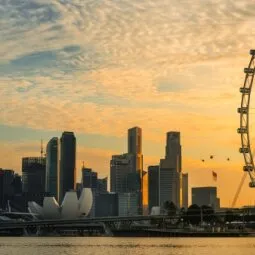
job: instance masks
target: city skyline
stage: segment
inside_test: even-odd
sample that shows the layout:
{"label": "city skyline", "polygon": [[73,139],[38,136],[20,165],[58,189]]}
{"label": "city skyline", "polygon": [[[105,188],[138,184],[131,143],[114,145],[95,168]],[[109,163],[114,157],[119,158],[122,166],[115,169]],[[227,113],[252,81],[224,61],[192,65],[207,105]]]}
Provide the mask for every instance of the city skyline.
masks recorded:
{"label": "city skyline", "polygon": [[[0,23],[4,24],[0,34],[1,49],[0,72],[0,156],[0,167],[13,169],[21,174],[21,157],[40,156],[40,138],[46,143],[53,137],[60,137],[61,131],[70,130],[74,132],[78,141],[77,152],[77,179],[80,180],[80,169],[83,162],[103,176],[109,175],[109,162],[111,155],[124,153],[127,147],[126,140],[126,129],[137,125],[143,129],[143,141],[144,171],[150,165],[157,165],[164,156],[165,133],[171,130],[181,131],[182,137],[182,171],[189,174],[189,186],[204,186],[217,185],[222,206],[230,206],[243,173],[243,159],[238,150],[240,146],[240,138],[235,131],[239,126],[239,117],[236,110],[240,103],[239,89],[242,85],[244,77],[243,70],[249,60],[248,52],[253,46],[253,32],[250,28],[255,20],[252,10],[253,6],[251,1],[228,1],[218,0],[216,4],[209,4],[196,0],[190,2],[191,9],[186,7],[189,2],[170,1],[144,1],[132,0],[128,2],[100,1],[42,1],[38,2],[4,1],[0,10]],[[236,205],[254,204],[254,190],[249,188],[247,179]],[[212,170],[218,173],[217,183],[212,177]],[[255,122],[252,118],[251,124],[252,130]],[[254,142],[255,130],[251,133]],[[210,155],[215,155],[214,159],[210,159]]]}
{"label": "city skyline", "polygon": [[[181,173],[182,169],[182,147],[180,143],[181,137],[181,133],[178,131],[168,131],[166,134],[166,143],[164,147],[165,159],[158,159],[159,164],[165,160],[168,165],[176,169],[176,171]],[[41,139],[40,148],[40,157],[35,157],[35,159],[42,159],[46,160],[47,156],[48,147],[51,142],[56,140],[60,140],[67,135],[68,136],[74,137],[75,145],[76,148],[76,141],[75,134],[70,131],[63,131],[62,134],[62,138],[54,137],[50,139],[46,147],[46,153],[44,154],[43,142]],[[79,179],[80,177],[83,183],[83,170],[86,169],[92,171],[92,168],[86,168],[83,160],[81,169],[79,166],[77,172],[77,167],[74,168],[74,188],[75,190],[75,184],[79,184],[78,177]],[[149,206],[148,202],[149,196],[149,180],[147,174],[146,177],[143,189],[144,194],[143,197],[145,200],[144,206]],[[188,204],[191,205],[192,197],[192,189],[200,187],[209,186],[206,184],[202,185],[201,183],[196,186],[189,185],[188,192],[188,197],[184,195],[183,199],[189,200]],[[132,156],[132,159],[134,159],[134,155],[133,155],[128,152],[121,155],[112,155],[112,159],[116,157],[116,159],[119,157],[125,159]],[[142,133],[142,129],[139,127],[128,128],[128,140],[127,144],[128,146],[130,135],[130,131],[135,131],[134,135],[138,129],[140,136]],[[112,191],[111,185],[112,181],[111,176],[111,168],[110,166],[106,179],[109,177],[109,191]],[[210,173],[214,181],[214,185],[210,185],[217,187],[217,183],[215,183],[218,177],[214,178],[215,171]],[[148,175],[149,168],[152,166],[148,166],[149,167],[145,169]],[[46,166],[45,171],[45,176],[47,179],[47,173]],[[210,155],[210,160],[216,155]],[[187,176],[188,173],[184,173],[182,176]],[[181,183],[182,189],[185,187]],[[173,160],[176,156],[177,161]],[[168,185],[172,186],[171,181]],[[59,150],[61,150],[62,146],[60,146]],[[96,172],[96,175],[101,173]],[[44,183],[47,183],[46,178]],[[76,158],[76,151],[74,155]],[[23,163],[24,158],[23,156],[22,161]],[[140,147],[140,151],[143,149]],[[205,161],[203,158],[201,161]],[[60,177],[59,179],[60,183],[61,183]],[[47,189],[47,185],[44,187]],[[130,167],[134,164],[132,163]],[[165,181],[167,179],[164,177]],[[59,165],[61,161],[60,159]],[[129,146],[126,147],[129,148]]]}

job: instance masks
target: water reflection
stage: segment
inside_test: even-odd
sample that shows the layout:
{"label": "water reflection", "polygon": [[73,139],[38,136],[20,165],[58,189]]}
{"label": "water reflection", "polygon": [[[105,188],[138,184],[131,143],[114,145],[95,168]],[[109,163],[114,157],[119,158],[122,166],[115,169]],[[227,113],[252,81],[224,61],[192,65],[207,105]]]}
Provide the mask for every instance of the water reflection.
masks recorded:
{"label": "water reflection", "polygon": [[253,254],[255,249],[254,238],[107,238],[103,237],[97,238],[90,238],[86,237],[82,238],[78,237],[69,237],[55,238],[50,237],[46,238],[38,237],[26,238],[28,237],[14,238],[9,237],[7,238],[0,238],[0,255],[17,255],[43,255],[62,254],[75,255],[94,254],[115,255],[119,254],[132,255],[139,255],[146,254],[150,255],[165,254],[180,254],[191,255],[195,254],[218,255],[232,255]]}

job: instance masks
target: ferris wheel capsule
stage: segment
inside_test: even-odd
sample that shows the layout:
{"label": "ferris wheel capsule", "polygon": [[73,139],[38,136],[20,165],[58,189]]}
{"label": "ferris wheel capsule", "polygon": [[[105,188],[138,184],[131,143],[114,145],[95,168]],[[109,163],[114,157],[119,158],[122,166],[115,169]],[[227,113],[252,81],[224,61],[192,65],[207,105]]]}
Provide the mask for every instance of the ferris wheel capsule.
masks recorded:
{"label": "ferris wheel capsule", "polygon": [[237,129],[237,133],[242,134],[240,133],[244,134],[242,133],[247,133],[247,131],[248,131],[246,127],[241,127]]}
{"label": "ferris wheel capsule", "polygon": [[255,54],[255,49],[251,49],[250,51],[250,55],[254,56]]}
{"label": "ferris wheel capsule", "polygon": [[245,153],[249,153],[249,148],[247,147],[241,147],[239,150],[239,152],[245,154]]}
{"label": "ferris wheel capsule", "polygon": [[239,93],[248,94],[250,93],[250,88],[241,87],[239,91],[241,92]]}
{"label": "ferris wheel capsule", "polygon": [[253,74],[254,72],[254,68],[244,68],[244,73],[249,74]]}
{"label": "ferris wheel capsule", "polygon": [[255,188],[255,182],[253,181],[252,180],[249,184],[250,189],[251,188]]}
{"label": "ferris wheel capsule", "polygon": [[238,113],[247,114],[248,112],[248,107],[241,107],[237,109]]}
{"label": "ferris wheel capsule", "polygon": [[243,171],[248,172],[253,170],[254,169],[253,166],[249,165],[247,165],[243,167]]}

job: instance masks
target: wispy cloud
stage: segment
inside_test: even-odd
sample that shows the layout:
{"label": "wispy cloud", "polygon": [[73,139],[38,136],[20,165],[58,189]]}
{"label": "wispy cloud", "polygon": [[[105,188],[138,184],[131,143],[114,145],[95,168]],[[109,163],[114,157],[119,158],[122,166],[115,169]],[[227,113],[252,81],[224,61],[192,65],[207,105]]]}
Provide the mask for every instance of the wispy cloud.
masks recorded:
{"label": "wispy cloud", "polygon": [[[151,149],[164,141],[164,132],[174,129],[182,131],[184,149],[187,157],[200,158],[201,154],[213,151],[229,154],[241,164],[241,159],[237,152],[239,142],[235,131],[239,124],[236,112],[239,102],[238,88],[242,85],[243,79],[242,70],[248,62],[248,52],[254,42],[255,2],[246,0],[210,0],[206,1],[196,0],[162,0],[158,1],[124,0],[117,1],[107,0],[25,0],[4,0],[0,6],[0,76],[0,123],[12,126],[22,126],[30,128],[62,131],[68,129],[78,132],[97,135],[123,137],[127,128],[134,125],[139,125],[145,129],[148,150],[153,157]],[[107,168],[105,159],[103,159],[103,169]]]}

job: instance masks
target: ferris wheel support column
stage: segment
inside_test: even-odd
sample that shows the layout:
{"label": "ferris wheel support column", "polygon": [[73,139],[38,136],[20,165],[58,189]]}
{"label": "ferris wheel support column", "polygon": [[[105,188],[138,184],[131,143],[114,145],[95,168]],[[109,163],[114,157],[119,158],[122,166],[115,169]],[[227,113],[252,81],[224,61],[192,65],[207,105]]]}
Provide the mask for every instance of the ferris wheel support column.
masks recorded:
{"label": "ferris wheel support column", "polygon": [[250,137],[249,128],[249,114],[251,94],[253,83],[255,72],[255,49],[250,50],[251,59],[249,63],[248,68],[244,68],[245,78],[243,87],[240,88],[241,98],[241,105],[238,109],[238,113],[240,114],[240,127],[236,130],[241,136],[241,146],[239,152],[243,154],[245,164],[243,170],[248,173],[250,177],[250,181],[249,186],[255,189],[255,169],[253,155],[251,151]]}

